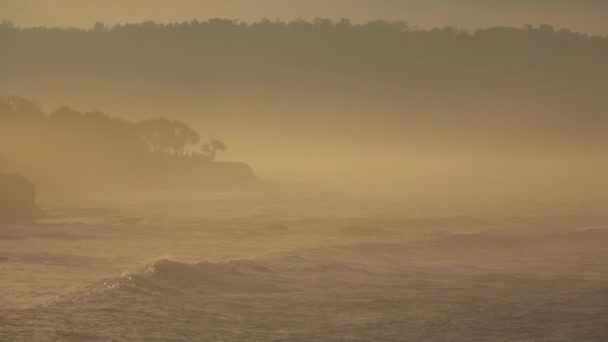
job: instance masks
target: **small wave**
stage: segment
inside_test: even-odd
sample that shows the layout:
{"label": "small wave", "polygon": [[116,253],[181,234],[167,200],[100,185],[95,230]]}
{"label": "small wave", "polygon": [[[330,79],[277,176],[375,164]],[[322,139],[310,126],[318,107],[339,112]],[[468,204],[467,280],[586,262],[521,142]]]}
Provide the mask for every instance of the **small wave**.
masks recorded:
{"label": "small wave", "polygon": [[198,295],[206,294],[281,291],[279,285],[281,281],[269,268],[250,260],[239,260],[222,263],[211,263],[205,262],[194,264],[185,263],[162,259],[147,265],[137,272],[125,273],[119,277],[103,280],[86,286],[79,292],[70,297],[80,297],[84,294],[103,293],[110,291],[119,291],[138,292],[145,295]]}
{"label": "small wave", "polygon": [[33,238],[47,239],[64,240],[83,240],[101,238],[97,235],[83,234],[74,234],[62,232],[49,232],[51,233],[35,234],[30,236]]}
{"label": "small wave", "polygon": [[0,240],[19,240],[26,239],[26,237],[25,236],[17,235],[0,235]]}
{"label": "small wave", "polygon": [[389,230],[375,227],[371,226],[359,225],[347,225],[340,228],[340,232],[345,235],[349,236],[362,237],[373,237],[392,236],[397,234],[396,232]]}
{"label": "small wave", "polygon": [[520,237],[506,236],[475,232],[457,232],[447,237],[433,241],[433,244],[442,247],[465,248],[469,249],[472,248],[485,248],[489,247],[493,248],[500,247],[510,247],[514,245],[524,243],[526,240]]}
{"label": "small wave", "polygon": [[9,254],[10,260],[16,262],[23,263],[61,266],[84,267],[91,266],[97,259],[93,257],[75,255],[58,253],[46,253],[43,252],[39,253],[15,254]]}
{"label": "small wave", "polygon": [[[372,242],[311,248],[276,254],[254,259],[247,259],[216,263],[205,262],[195,263],[186,263],[165,259],[157,260],[134,272],[126,273],[119,277],[104,280],[86,286],[79,292],[71,295],[72,300],[94,295],[110,295],[131,298],[139,296],[194,298],[198,296],[235,296],[302,291],[309,287],[322,286],[329,287],[354,282],[370,284],[377,282],[389,282],[396,277],[408,277],[420,267],[431,265],[423,263],[425,259],[431,260],[436,256],[445,259],[466,252],[499,253],[496,255],[513,255],[527,248],[550,246],[561,248],[563,242],[574,243],[579,242],[585,249],[591,242],[604,244],[608,241],[608,229],[592,229],[560,234],[517,236],[508,236],[471,232],[463,232],[432,240],[404,243]],[[438,272],[451,272],[451,269],[442,269]]]}

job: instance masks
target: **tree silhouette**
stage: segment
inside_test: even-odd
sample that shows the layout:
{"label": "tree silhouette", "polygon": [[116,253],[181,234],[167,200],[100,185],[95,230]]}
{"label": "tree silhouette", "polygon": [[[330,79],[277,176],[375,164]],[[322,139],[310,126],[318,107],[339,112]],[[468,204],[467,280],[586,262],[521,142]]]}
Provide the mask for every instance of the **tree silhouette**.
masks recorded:
{"label": "tree silhouette", "polygon": [[151,151],[160,153],[180,155],[182,156],[190,154],[192,146],[197,145],[200,141],[200,135],[186,123],[176,120],[172,120],[164,118],[148,120],[142,121],[137,124],[140,136],[148,145]]}
{"label": "tree silhouette", "polygon": [[221,141],[216,139],[213,139],[209,142],[205,143],[201,145],[201,150],[202,156],[211,161],[215,160],[218,151],[225,151],[227,150],[227,146]]}

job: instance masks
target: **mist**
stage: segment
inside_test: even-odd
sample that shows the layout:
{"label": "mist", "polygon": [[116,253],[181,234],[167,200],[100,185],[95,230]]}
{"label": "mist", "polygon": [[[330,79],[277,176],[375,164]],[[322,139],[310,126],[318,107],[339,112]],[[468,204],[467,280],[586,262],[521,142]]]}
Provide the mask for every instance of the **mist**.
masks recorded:
{"label": "mist", "polygon": [[222,157],[250,164],[261,179],[319,184],[344,188],[365,188],[368,193],[405,193],[398,189],[407,188],[406,196],[504,196],[508,198],[553,200],[557,197],[571,200],[602,199],[606,185],[606,111],[608,107],[602,92],[608,85],[608,38],[547,26],[500,27],[469,31],[453,28],[417,29],[404,22],[375,21],[363,24],[325,19],[244,23],[232,20],[217,19],[169,24],[146,23],[109,26],[101,23],[87,29],[22,28],[6,22],[0,31],[5,43],[0,91],[36,100],[49,111],[67,105],[82,111],[99,111],[135,121],[166,116],[187,122],[205,137],[222,137],[231,147]]}
{"label": "mist", "polygon": [[600,1],[416,1],[271,1],[146,1],[0,0],[0,341],[550,341],[606,341],[608,240],[608,65],[608,5]]}

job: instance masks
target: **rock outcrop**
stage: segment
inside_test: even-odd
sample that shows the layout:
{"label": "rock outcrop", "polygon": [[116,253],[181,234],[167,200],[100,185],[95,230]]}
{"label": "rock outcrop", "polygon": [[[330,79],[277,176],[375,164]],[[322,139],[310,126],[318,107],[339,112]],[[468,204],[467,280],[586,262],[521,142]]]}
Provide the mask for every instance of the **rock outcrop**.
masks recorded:
{"label": "rock outcrop", "polygon": [[35,202],[36,192],[36,187],[24,177],[16,174],[8,174],[0,173],[0,223],[14,223],[38,218],[42,216],[42,212]]}

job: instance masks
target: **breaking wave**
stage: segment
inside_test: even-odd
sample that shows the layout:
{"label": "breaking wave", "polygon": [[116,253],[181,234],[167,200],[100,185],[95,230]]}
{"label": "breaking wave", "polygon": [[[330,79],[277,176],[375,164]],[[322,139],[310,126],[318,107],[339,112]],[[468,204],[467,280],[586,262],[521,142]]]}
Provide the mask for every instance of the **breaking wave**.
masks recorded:
{"label": "breaking wave", "polygon": [[152,294],[182,294],[255,293],[292,291],[299,288],[292,283],[309,284],[311,279],[344,277],[344,279],[355,280],[364,277],[377,279],[382,277],[408,274],[413,268],[429,266],[424,261],[441,259],[449,260],[456,253],[494,252],[497,258],[513,256],[514,252],[519,253],[530,251],[542,252],[547,249],[559,249],[563,252],[570,250],[574,253],[583,250],[604,249],[608,241],[608,229],[586,229],[569,233],[522,236],[507,236],[465,232],[453,234],[444,238],[408,243],[385,243],[375,242],[304,249],[285,253],[273,254],[262,258],[237,260],[218,263],[203,262],[193,264],[163,259],[150,263],[138,272],[128,273],[116,278],[104,280],[87,286],[83,292],[105,291],[109,289],[120,289],[139,290],[143,293]]}
{"label": "breaking wave", "polygon": [[[608,308],[600,304],[608,301],[607,283],[608,257],[604,247],[608,241],[608,229],[588,229],[569,233],[521,236],[510,236],[473,233],[459,233],[436,239],[406,243],[364,243],[303,249],[254,259],[215,263],[203,262],[194,264],[162,259],[149,264],[139,271],[92,283],[42,306],[4,312],[6,333],[19,332],[20,336],[34,340],[76,340],[84,336],[91,340],[153,340],[160,336],[165,340],[340,340],[348,330],[356,340],[447,340],[462,341],[475,339],[482,331],[488,339],[521,340],[541,336],[546,340],[602,340]],[[23,322],[45,322],[34,329],[24,329]],[[579,329],[569,329],[566,322],[577,322]],[[526,322],[537,322],[532,331]]]}

